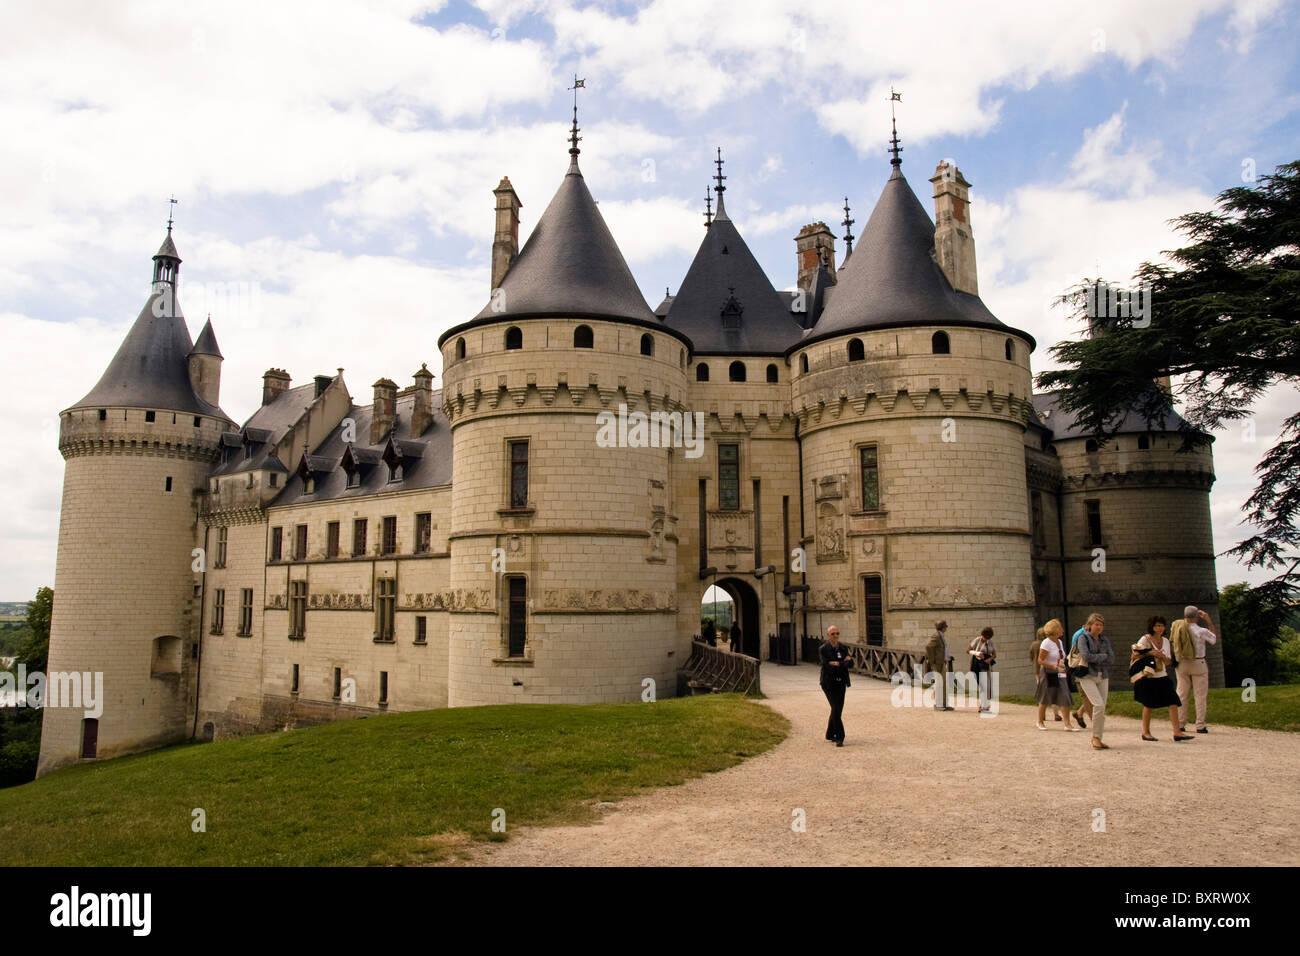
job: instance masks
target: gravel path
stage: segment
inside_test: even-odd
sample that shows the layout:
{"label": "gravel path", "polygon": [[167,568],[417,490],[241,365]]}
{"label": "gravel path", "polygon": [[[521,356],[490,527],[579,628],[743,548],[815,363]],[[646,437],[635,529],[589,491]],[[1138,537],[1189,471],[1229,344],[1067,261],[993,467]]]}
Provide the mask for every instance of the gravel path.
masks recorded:
{"label": "gravel path", "polygon": [[[1210,734],[1173,744],[1167,718],[1152,719],[1157,743],[1141,742],[1139,721],[1112,716],[1106,725],[1107,752],[1090,749],[1091,730],[1069,734],[1049,719],[1049,732],[1037,731],[1033,708],[1003,704],[998,717],[981,719],[973,709],[942,713],[920,708],[891,706],[889,684],[865,678],[855,679],[845,706],[846,745],[840,749],[823,740],[828,707],[816,683],[817,667],[764,667],[763,684],[769,699],[752,705],[771,707],[792,721],[791,735],[774,749],[733,768],[621,801],[596,825],[517,829],[506,842],[474,850],[470,862],[485,865],[966,865],[1017,864],[1295,865],[1300,862],[1300,829],[1294,824],[1300,801],[1300,735],[1211,725]],[[796,809],[804,811],[805,832],[793,829]],[[1095,831],[1096,810],[1105,811],[1105,832]]]}

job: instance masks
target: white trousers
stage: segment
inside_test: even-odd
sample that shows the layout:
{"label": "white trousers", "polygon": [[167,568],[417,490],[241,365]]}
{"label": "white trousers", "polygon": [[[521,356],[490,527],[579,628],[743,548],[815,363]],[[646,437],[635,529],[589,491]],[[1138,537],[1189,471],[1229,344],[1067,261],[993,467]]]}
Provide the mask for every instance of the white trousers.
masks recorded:
{"label": "white trousers", "polygon": [[1076,679],[1078,687],[1092,705],[1093,736],[1101,741],[1104,731],[1106,704],[1108,696],[1109,678],[1084,677]]}

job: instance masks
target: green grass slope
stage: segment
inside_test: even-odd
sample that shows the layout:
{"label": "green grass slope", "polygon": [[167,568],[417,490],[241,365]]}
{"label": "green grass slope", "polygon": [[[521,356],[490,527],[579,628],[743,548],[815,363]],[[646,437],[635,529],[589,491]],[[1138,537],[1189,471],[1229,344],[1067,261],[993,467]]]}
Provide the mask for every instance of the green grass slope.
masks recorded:
{"label": "green grass slope", "polygon": [[[788,732],[788,722],[771,710],[734,695],[713,695],[645,703],[598,705],[510,705],[386,715],[273,734],[172,747],[160,751],[71,767],[0,793],[0,840],[7,865],[378,865],[444,861],[473,842],[504,839],[517,826],[590,820],[595,801],[613,801],[643,788],[678,784],[700,774],[724,769],[776,745]],[[506,834],[492,832],[493,811],[505,810]],[[206,833],[192,831],[193,809],[206,812]]]}

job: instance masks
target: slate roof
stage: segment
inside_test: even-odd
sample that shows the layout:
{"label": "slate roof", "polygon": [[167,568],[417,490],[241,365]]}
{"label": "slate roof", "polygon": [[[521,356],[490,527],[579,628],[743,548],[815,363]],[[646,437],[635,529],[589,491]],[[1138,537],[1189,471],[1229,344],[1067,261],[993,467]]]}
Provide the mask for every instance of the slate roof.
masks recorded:
{"label": "slate roof", "polygon": [[[668,303],[666,324],[689,337],[696,354],[782,355],[799,340],[804,331],[791,312],[792,294],[776,291],[727,214],[720,194],[717,212],[676,295]],[[722,312],[733,295],[742,309],[736,329],[723,328]]]}
{"label": "slate roof", "polygon": [[[288,471],[288,466],[274,453],[277,445],[287,432],[302,416],[315,397],[315,382],[285,390],[270,402],[257,409],[238,432],[228,432],[222,435],[223,458],[210,474],[215,477],[265,469]],[[247,444],[252,446],[251,456],[246,458],[244,449]]]}
{"label": "slate roof", "polygon": [[[1052,432],[1053,440],[1092,438],[1092,433],[1078,424],[1078,415],[1060,408],[1058,404],[1059,390],[1032,395],[1032,400],[1035,412],[1043,426]],[[1146,419],[1141,413],[1133,410],[1128,411],[1120,424],[1117,434],[1144,434],[1148,432],[1177,432],[1186,422],[1171,406],[1161,418],[1156,419],[1152,428],[1148,426]]]}
{"label": "slate roof", "polygon": [[559,188],[502,281],[500,298],[488,302],[472,320],[449,329],[439,337],[440,346],[448,337],[479,324],[504,318],[589,317],[625,320],[654,327],[663,327],[646,303],[631,272],[586,185],[575,156]]}
{"label": "slate roof", "polygon": [[219,358],[223,357],[216,340],[209,316],[203,327],[199,336],[189,354],[204,354],[213,355]]}
{"label": "slate roof", "polygon": [[999,322],[978,296],[954,290],[934,256],[934,224],[899,169],[895,166],[853,251],[853,269],[840,275],[835,291],[819,320],[798,346],[832,336],[874,329],[924,325],[970,326],[995,329],[1015,334],[1034,346],[1033,337]]}
{"label": "slate roof", "polygon": [[161,283],[151,295],[98,382],[90,392],[70,408],[103,407],[107,406],[156,409],[230,419],[219,407],[207,403],[196,394],[190,380],[187,357],[193,347],[185,320],[169,283]]}
{"label": "slate roof", "polygon": [[[347,488],[348,476],[341,463],[349,445],[343,441],[341,425],[336,427],[309,456],[309,462],[316,475],[315,493],[304,497],[304,482],[297,472],[303,454],[297,450],[291,466],[293,473],[270,506],[375,495],[381,493],[443,486],[452,482],[452,439],[449,424],[441,411],[441,389],[432,392],[433,420],[421,436],[412,436],[410,429],[415,397],[413,391],[399,396],[396,403],[396,426],[392,434],[394,450],[402,454],[403,479],[395,482],[389,482],[389,469],[382,459],[389,440],[373,446],[359,442],[352,447],[353,456],[361,466],[359,487]],[[355,421],[355,434],[358,439],[368,439],[374,406],[353,406],[346,415]]]}

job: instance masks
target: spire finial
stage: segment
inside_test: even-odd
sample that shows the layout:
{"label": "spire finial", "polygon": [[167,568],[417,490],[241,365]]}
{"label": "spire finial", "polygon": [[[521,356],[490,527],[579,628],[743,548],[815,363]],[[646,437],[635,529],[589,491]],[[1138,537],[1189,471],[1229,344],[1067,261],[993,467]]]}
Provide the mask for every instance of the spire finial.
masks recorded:
{"label": "spire finial", "polygon": [[722,183],[727,177],[722,174],[723,161],[721,155],[720,145],[717,149],[717,157],[715,164],[717,168],[717,172],[714,178],[718,184],[714,187],[718,193],[721,202],[721,194],[727,189]]}
{"label": "spire finial", "polygon": [[573,119],[571,133],[569,140],[571,145],[569,151],[576,163],[576,158],[580,151],[577,144],[583,138],[578,135],[579,129],[577,118],[577,90],[580,88],[585,88],[585,79],[578,78],[575,72],[574,79],[574,86],[569,89],[574,93]]}
{"label": "spire finial", "polygon": [[851,231],[851,227],[856,221],[851,218],[848,198],[846,195],[844,204],[845,218],[842,223],[846,230],[846,233],[843,238],[846,244],[846,259],[848,254],[852,252],[852,245],[854,237]]}
{"label": "spire finial", "polygon": [[891,124],[893,131],[891,142],[891,146],[888,151],[892,153],[891,165],[897,167],[901,167],[901,159],[899,155],[903,149],[899,144],[899,140],[897,135],[895,109],[893,104],[896,102],[901,102],[901,92],[895,91],[891,84]]}
{"label": "spire finial", "polygon": [[174,205],[178,202],[173,195],[168,199],[169,205],[169,217],[167,223],[167,229],[169,236],[173,226],[173,219]]}
{"label": "spire finial", "polygon": [[706,206],[705,223],[706,229],[711,225],[712,219],[712,189],[706,186]]}

